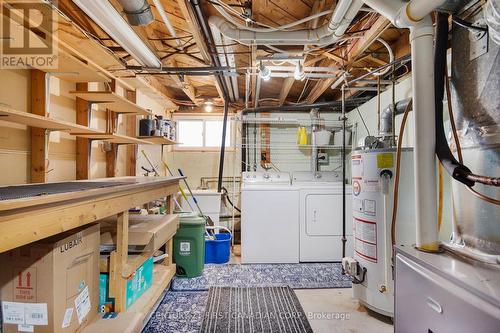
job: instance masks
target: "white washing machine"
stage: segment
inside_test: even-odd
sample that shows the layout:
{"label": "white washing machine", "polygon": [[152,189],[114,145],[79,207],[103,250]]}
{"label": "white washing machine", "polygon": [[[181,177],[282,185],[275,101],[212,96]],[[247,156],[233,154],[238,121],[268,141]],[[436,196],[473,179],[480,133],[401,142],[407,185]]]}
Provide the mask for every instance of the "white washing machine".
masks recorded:
{"label": "white washing machine", "polygon": [[241,263],[299,263],[299,193],[297,189],[291,186],[290,174],[283,172],[244,172],[242,178],[241,205]]}
{"label": "white washing machine", "polygon": [[[342,174],[335,172],[293,172],[292,184],[299,192],[299,260],[303,262],[329,262],[342,260],[342,213],[343,209]],[[352,205],[352,186],[346,185],[346,255],[353,255]]]}

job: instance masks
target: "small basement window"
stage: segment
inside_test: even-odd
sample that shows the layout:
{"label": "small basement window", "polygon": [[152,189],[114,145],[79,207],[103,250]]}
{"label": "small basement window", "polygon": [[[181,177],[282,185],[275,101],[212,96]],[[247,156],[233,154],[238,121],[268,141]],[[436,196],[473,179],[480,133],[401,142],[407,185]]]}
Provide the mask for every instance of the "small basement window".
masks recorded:
{"label": "small basement window", "polygon": [[[214,117],[206,118],[193,118],[186,119],[177,119],[177,136],[179,144],[175,149],[182,150],[191,150],[220,149],[223,127],[223,119],[214,119]],[[229,120],[227,124],[225,146],[230,147],[232,143],[232,128],[231,123]]]}

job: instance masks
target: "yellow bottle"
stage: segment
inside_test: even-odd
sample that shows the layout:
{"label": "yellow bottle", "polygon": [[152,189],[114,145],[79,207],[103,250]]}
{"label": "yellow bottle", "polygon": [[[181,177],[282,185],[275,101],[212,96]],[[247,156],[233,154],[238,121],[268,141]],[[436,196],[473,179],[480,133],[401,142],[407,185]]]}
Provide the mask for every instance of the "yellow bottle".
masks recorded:
{"label": "yellow bottle", "polygon": [[307,145],[307,132],[305,127],[299,127],[298,134],[298,144],[301,145]]}

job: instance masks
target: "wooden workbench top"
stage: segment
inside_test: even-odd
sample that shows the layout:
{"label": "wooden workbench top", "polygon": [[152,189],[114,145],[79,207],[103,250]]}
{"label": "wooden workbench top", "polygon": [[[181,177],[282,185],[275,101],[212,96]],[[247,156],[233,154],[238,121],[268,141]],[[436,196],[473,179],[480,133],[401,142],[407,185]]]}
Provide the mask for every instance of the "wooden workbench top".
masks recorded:
{"label": "wooden workbench top", "polygon": [[[121,213],[155,200],[165,198],[175,194],[179,188],[179,181],[183,177],[117,177],[79,181],[39,184],[20,185],[0,187],[0,192],[6,198],[17,198],[6,200],[0,200],[0,253],[54,235]],[[71,191],[64,191],[67,187]],[[34,192],[39,195],[32,196]]]}
{"label": "wooden workbench top", "polygon": [[[99,196],[113,193],[130,191],[135,189],[148,188],[167,186],[171,184],[175,184],[183,177],[146,177],[142,176],[136,177],[128,176],[130,177],[124,177],[104,178],[88,180],[82,180],[66,182],[23,184],[0,187],[0,192],[10,192],[14,194],[18,193],[21,197],[26,190],[32,190],[39,187],[39,192],[44,193],[40,195],[30,196],[13,199],[3,200],[0,193],[0,214],[5,211],[25,208],[40,205],[45,205],[65,201]],[[51,193],[50,189],[45,190],[44,187],[57,187],[59,184],[62,189],[65,185],[72,184],[78,184],[82,183],[82,189],[74,189],[60,193]],[[86,183],[94,183],[96,186],[83,186]],[[118,183],[115,185],[110,183]]]}

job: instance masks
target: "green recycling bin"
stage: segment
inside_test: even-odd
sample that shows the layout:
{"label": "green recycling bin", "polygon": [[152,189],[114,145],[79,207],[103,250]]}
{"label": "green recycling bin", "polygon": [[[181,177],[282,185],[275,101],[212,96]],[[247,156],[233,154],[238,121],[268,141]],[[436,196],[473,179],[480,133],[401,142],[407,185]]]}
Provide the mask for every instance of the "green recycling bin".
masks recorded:
{"label": "green recycling bin", "polygon": [[174,237],[173,252],[173,259],[177,266],[176,275],[180,277],[187,277],[189,278],[201,276],[204,268],[205,250],[205,219],[200,215],[193,213],[181,213],[180,218],[179,229]]}

